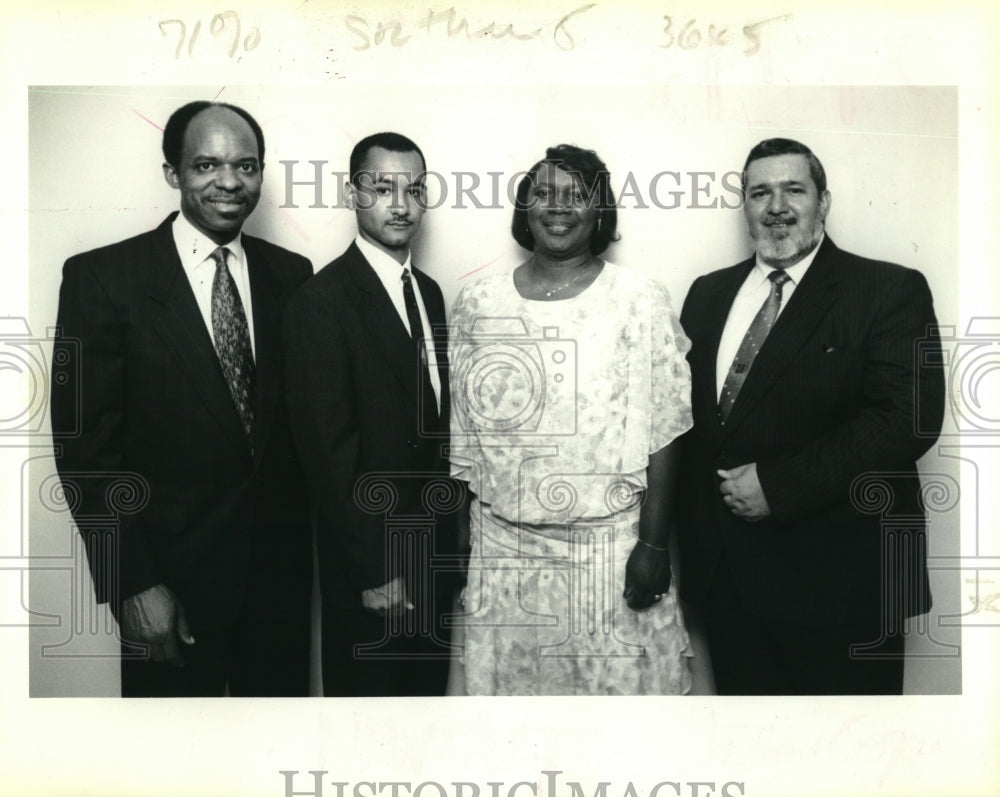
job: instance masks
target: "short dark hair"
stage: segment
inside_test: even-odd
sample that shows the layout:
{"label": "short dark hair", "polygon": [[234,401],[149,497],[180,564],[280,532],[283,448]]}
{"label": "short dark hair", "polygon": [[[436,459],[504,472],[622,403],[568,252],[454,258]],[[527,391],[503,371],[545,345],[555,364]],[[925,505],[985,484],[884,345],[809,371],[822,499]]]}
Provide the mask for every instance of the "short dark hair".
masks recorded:
{"label": "short dark hair", "polygon": [[819,194],[823,194],[827,188],[827,181],[824,169],[821,162],[809,147],[795,140],[783,138],[770,138],[762,141],[752,148],[746,159],[743,169],[742,186],[746,190],[746,171],[750,164],[754,161],[769,157],[790,154],[800,154],[806,157],[808,163],[811,176]]}
{"label": "short dark hair", "polygon": [[254,134],[257,142],[259,166],[263,169],[264,161],[265,145],[263,132],[260,126],[250,113],[240,107],[227,103],[202,100],[191,102],[175,110],[168,120],[163,132],[162,150],[166,162],[175,169],[179,169],[182,155],[184,137],[190,123],[199,113],[210,108],[225,108],[237,114],[247,122]]}
{"label": "short dark hair", "polygon": [[511,230],[514,238],[521,246],[530,251],[534,251],[535,241],[527,222],[527,211],[530,204],[529,193],[535,182],[538,172],[545,163],[561,169],[576,178],[588,199],[597,196],[598,221],[590,242],[591,254],[598,255],[603,253],[612,241],[618,241],[616,199],[610,184],[610,174],[605,164],[594,151],[567,144],[562,144],[547,149],[545,158],[537,162],[526,172],[517,187]]}
{"label": "short dark hair", "polygon": [[421,159],[423,170],[426,171],[426,160],[422,152],[415,142],[403,135],[393,132],[380,132],[368,136],[357,143],[351,153],[349,163],[349,178],[351,183],[357,187],[359,178],[370,150],[377,147],[393,152],[416,152]]}

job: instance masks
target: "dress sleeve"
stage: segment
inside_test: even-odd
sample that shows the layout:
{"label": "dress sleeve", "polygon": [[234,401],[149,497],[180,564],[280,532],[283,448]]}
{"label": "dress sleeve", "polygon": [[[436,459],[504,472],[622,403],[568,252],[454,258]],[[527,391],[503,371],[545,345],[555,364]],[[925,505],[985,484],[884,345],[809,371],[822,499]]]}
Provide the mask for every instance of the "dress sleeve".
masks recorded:
{"label": "dress sleeve", "polygon": [[656,452],[687,431],[693,424],[691,408],[691,379],[689,366],[685,356],[691,346],[672,307],[668,291],[659,283],[652,280],[649,293],[650,365],[650,432],[648,454]]}

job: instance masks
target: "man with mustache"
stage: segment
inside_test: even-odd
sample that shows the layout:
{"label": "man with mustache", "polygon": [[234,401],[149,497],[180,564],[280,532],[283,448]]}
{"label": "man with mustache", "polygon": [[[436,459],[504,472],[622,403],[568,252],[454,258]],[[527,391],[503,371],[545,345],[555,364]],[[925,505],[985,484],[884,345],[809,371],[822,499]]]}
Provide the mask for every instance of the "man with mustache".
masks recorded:
{"label": "man with mustache", "polygon": [[426,209],[424,156],[413,140],[390,132],[370,135],[356,145],[350,156],[349,206],[355,211],[359,234],[344,253],[324,268],[294,296],[288,314],[287,341],[290,362],[288,396],[294,432],[318,511],[317,540],[322,601],[322,653],[325,696],[441,695],[448,681],[449,633],[441,624],[452,598],[446,560],[454,553],[454,514],[463,498],[450,478],[442,448],[447,441],[449,400],[444,301],[436,282],[413,266],[410,247]]}
{"label": "man with mustache", "polygon": [[[934,441],[916,430],[940,429],[945,395],[931,294],[923,274],[901,266],[867,259],[840,250],[823,230],[831,201],[822,164],[807,146],[778,138],[762,141],[751,150],[744,166],[744,215],[757,253],[745,262],[695,279],[684,304],[680,322],[691,339],[693,429],[683,438],[679,512],[682,596],[702,613],[719,694],[900,694],[903,682],[903,626],[908,617],[929,611],[931,603],[926,566],[926,532],[916,461]],[[885,528],[880,516],[866,511],[856,492],[870,478],[882,479],[892,491],[892,516],[909,518],[903,528]],[[917,358],[919,340],[927,340],[924,358]]]}
{"label": "man with mustache", "polygon": [[[282,317],[287,298],[312,272],[308,259],[240,231],[260,198],[264,157],[264,134],[249,112],[229,104],[200,101],[187,104],[172,113],[163,131],[164,178],[180,195],[180,208],[153,231],[69,259],[63,269],[55,360],[77,357],[78,379],[52,380],[52,425],[58,466],[72,512],[83,530],[98,601],[111,603],[123,637],[122,696],[295,696],[308,694],[311,555],[303,479],[292,444],[284,402],[284,358],[281,343]],[[97,529],[93,519],[106,516],[116,480],[123,478],[138,486],[137,510]],[[79,413],[80,434],[69,434]]]}

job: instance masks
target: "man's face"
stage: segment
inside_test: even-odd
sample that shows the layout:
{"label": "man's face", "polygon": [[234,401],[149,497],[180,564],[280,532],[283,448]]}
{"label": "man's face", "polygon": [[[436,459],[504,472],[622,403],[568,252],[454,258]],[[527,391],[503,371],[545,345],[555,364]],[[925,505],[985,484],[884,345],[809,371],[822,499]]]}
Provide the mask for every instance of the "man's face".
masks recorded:
{"label": "man's face", "polygon": [[424,167],[421,156],[415,151],[395,152],[374,146],[366,155],[358,186],[349,185],[347,191],[348,202],[355,211],[361,237],[401,263],[405,262],[411,240],[418,230],[426,205],[423,175]]}
{"label": "man's face", "polygon": [[181,191],[181,210],[187,220],[217,244],[227,243],[235,237],[259,201],[262,181],[262,171],[256,138],[248,123],[241,116],[226,108],[209,108],[194,116],[185,132],[179,169],[164,163],[164,174],[169,185]]}
{"label": "man's face", "polygon": [[746,192],[744,211],[750,235],[754,241],[757,253],[764,263],[777,268],[785,268],[794,264],[811,251],[821,237],[830,204],[830,196],[827,190],[821,196],[811,176],[806,156],[799,154],[786,154],[759,159],[750,163],[745,174]]}

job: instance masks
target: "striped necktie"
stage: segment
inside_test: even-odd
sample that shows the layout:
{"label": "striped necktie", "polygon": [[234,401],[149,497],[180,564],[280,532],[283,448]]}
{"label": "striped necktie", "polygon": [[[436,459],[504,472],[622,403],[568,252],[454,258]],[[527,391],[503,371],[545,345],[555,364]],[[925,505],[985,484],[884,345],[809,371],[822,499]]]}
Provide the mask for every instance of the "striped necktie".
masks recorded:
{"label": "striped necktie", "polygon": [[734,358],[726,377],[719,402],[720,417],[724,423],[749,372],[754,360],[777,317],[781,305],[783,284],[791,279],[783,270],[776,269],[767,276],[772,283],[770,293],[750,325]]}
{"label": "striped necktie", "polygon": [[436,427],[439,416],[436,397],[430,379],[427,352],[424,330],[409,270],[404,268],[401,277],[403,284],[404,302],[415,350],[415,355],[419,364],[420,398],[423,431],[431,431]]}

